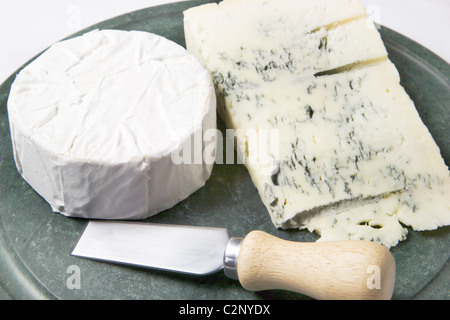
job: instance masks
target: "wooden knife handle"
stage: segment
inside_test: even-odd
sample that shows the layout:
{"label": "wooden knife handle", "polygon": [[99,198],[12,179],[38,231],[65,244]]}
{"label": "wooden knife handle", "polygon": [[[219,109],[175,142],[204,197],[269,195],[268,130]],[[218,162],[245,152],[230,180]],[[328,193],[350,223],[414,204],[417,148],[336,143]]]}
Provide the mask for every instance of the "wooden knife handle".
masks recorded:
{"label": "wooden knife handle", "polygon": [[243,287],[250,291],[258,291],[272,289],[281,289],[301,293],[317,299],[335,300],[342,299],[354,300],[367,299],[372,300],[391,299],[395,281],[395,260],[387,248],[374,242],[362,241],[302,242],[296,242],[283,240],[261,231],[252,231],[244,239],[241,245],[238,257],[237,268],[238,279]]}

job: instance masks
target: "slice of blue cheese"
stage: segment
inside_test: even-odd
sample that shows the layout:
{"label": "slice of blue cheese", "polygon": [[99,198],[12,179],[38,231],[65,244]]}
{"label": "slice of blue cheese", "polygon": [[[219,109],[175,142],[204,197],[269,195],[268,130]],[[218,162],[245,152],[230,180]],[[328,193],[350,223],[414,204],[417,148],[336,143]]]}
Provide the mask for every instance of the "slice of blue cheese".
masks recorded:
{"label": "slice of blue cheese", "polygon": [[[228,127],[235,130],[237,148],[266,207],[275,226],[283,228],[306,228],[321,234],[321,239],[371,238],[390,247],[407,235],[399,221],[418,230],[431,229],[450,223],[449,200],[449,173],[431,136],[418,115],[413,103],[400,85],[397,71],[387,57],[386,50],[378,32],[371,21],[365,16],[365,9],[359,1],[343,0],[290,0],[276,1],[250,0],[246,1],[226,0],[218,4],[209,4],[184,11],[187,49],[195,55],[212,74],[218,97],[218,110]],[[261,152],[261,142],[277,146]],[[356,225],[359,232],[350,231]]]}
{"label": "slice of blue cheese", "polygon": [[[390,170],[389,177],[397,177],[405,183],[403,190],[368,202],[354,208],[349,209],[335,216],[329,214],[315,216],[303,221],[304,226],[321,234],[321,240],[362,239],[379,242],[388,247],[396,245],[398,241],[405,239],[408,230],[399,223],[410,226],[415,230],[430,230],[450,223],[450,179],[449,172],[431,135],[421,120],[411,100],[399,83],[399,75],[393,64],[388,61],[380,64],[346,73],[327,77],[327,83],[335,81],[341,85],[361,79],[360,85],[353,95],[349,92],[344,94],[349,104],[357,106],[356,101],[362,97],[368,104],[360,104],[360,110],[366,116],[360,120],[363,128],[359,136],[362,140],[371,142],[372,150],[378,150]],[[381,117],[367,116],[366,110],[368,105]]]}

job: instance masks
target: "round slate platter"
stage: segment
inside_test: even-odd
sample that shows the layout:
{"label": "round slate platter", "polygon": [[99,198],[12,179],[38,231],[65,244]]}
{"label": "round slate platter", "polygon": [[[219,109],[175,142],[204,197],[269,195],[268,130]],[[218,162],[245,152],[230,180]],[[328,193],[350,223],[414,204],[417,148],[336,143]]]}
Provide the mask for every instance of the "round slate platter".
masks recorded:
{"label": "round slate platter", "polygon": [[[211,276],[199,277],[111,264],[70,256],[71,249],[87,221],[63,216],[52,212],[49,206],[18,174],[13,160],[6,106],[6,102],[15,72],[0,88],[0,299],[310,299],[304,295],[281,291],[248,292],[236,281],[228,279],[220,272]],[[152,222],[221,227],[227,228],[232,236],[242,236],[254,229],[260,229],[287,240],[314,241],[318,236],[306,231],[282,231],[274,228],[245,168],[239,164],[216,164],[211,177],[203,188],[173,208],[148,219]],[[448,130],[450,91],[450,65],[420,45],[389,29],[381,27],[380,31],[389,53],[390,58],[399,70],[403,85],[414,101],[421,116],[440,148],[447,165],[450,159],[450,139]],[[450,252],[450,227],[444,227],[434,231],[416,232],[409,230],[408,239],[391,249],[397,263],[397,276],[393,299],[449,299],[450,275],[448,263]],[[81,31],[74,36],[96,28],[101,29],[144,30],[158,34],[185,46],[182,13],[186,8],[214,1],[191,1],[154,7],[134,12],[103,22]],[[74,268],[79,271],[79,287],[73,287]],[[219,119],[218,126],[223,130],[223,124]]]}

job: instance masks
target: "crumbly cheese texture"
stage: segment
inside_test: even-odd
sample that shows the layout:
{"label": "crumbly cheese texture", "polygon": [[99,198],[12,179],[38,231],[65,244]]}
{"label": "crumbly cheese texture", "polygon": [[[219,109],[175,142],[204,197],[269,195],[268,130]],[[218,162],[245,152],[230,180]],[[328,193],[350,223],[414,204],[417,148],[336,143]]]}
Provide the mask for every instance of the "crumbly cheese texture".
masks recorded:
{"label": "crumbly cheese texture", "polygon": [[203,185],[210,175],[212,163],[174,163],[171,156],[193,140],[195,135],[209,129],[216,129],[216,107],[214,87],[209,73],[196,58],[182,47],[164,38],[147,32],[108,30],[95,30],[81,36],[56,43],[19,73],[12,86],[8,101],[8,109],[15,160],[18,170],[24,178],[56,211],[68,216],[105,219],[142,219],[169,208],[187,197]]}
{"label": "crumbly cheese texture", "polygon": [[[364,6],[356,0],[225,0],[218,4],[208,4],[184,11],[184,23],[187,49],[195,55],[212,74],[218,98],[218,111],[229,128],[235,129],[237,148],[266,207],[275,226],[283,228],[306,228],[321,235],[321,240],[353,239],[369,239],[390,247],[406,237],[406,230],[399,222],[418,230],[430,230],[450,223],[450,175],[436,144],[421,120],[412,101],[401,86],[397,69],[388,59],[384,44],[372,21],[367,18]],[[261,151],[261,143],[276,145]]]}

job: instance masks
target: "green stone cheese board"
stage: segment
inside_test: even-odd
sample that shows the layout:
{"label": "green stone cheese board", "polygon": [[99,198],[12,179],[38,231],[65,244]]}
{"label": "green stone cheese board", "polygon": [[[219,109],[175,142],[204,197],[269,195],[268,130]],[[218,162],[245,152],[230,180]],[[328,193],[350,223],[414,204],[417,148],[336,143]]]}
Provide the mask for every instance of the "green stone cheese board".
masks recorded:
{"label": "green stone cheese board", "polygon": [[[72,247],[88,221],[64,216],[53,212],[50,207],[20,176],[14,164],[7,112],[7,100],[10,87],[19,69],[0,86],[0,299],[59,299],[66,300],[121,299],[125,300],[190,299],[194,300],[229,299],[272,299],[301,300],[310,298],[300,294],[275,290],[256,292],[245,291],[237,281],[229,279],[222,273],[204,277],[192,276],[88,260],[70,255]],[[217,227],[227,228],[232,236],[242,236],[255,229],[262,230],[284,239],[299,241],[315,241],[319,236],[307,231],[275,229],[244,166],[240,164],[216,164],[211,175],[205,186],[173,208],[145,220],[149,222]],[[391,60],[398,68],[404,87],[415,103],[418,111],[440,148],[446,164],[450,164],[450,137],[449,133],[450,109],[450,65],[439,57],[417,43],[381,25],[380,30]],[[417,232],[408,229],[407,239],[391,249],[397,265],[397,276],[393,296],[395,300],[424,299],[450,299],[450,227],[444,227],[433,231]],[[159,34],[185,47],[182,12],[188,8],[213,1],[200,1],[196,0],[157,6],[129,13],[94,25],[71,36],[76,36],[94,29],[140,30]],[[218,119],[218,129],[225,130],[223,123]],[[76,270],[78,278],[75,286],[73,281]]]}

